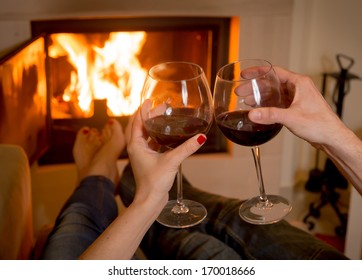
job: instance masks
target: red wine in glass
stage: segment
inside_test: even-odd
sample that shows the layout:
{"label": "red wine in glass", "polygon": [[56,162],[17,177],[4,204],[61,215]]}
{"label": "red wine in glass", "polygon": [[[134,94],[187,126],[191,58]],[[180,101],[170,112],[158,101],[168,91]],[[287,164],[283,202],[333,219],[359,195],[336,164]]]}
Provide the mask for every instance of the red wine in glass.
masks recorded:
{"label": "red wine in glass", "polygon": [[273,138],[279,133],[282,128],[282,124],[272,124],[268,125],[253,123],[248,117],[249,110],[242,110],[238,111],[226,112],[221,114],[216,117],[216,122],[218,126],[222,132],[228,139],[237,144],[245,146],[254,146],[263,144],[267,142]]}
{"label": "red wine in glass", "polygon": [[169,116],[165,115],[161,115],[149,119],[144,122],[144,125],[147,130],[149,135],[154,141],[163,146],[170,148],[174,148],[178,146],[190,138],[199,133],[206,133],[210,125],[204,120],[196,117],[183,115],[173,115]]}

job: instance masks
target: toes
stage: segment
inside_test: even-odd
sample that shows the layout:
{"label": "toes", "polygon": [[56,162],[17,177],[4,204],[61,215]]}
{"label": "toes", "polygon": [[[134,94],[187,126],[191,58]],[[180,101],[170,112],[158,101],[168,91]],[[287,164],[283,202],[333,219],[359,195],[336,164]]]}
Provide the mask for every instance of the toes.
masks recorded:
{"label": "toes", "polygon": [[112,124],[114,123],[110,121],[112,120],[109,120],[104,127],[102,131],[102,135],[104,140],[106,141],[110,139],[112,135]]}
{"label": "toes", "polygon": [[90,131],[91,130],[87,127],[83,127],[80,131],[83,135],[88,135]]}
{"label": "toes", "polygon": [[79,145],[79,143],[83,143],[87,138],[90,132],[90,131],[89,127],[83,127],[77,132],[75,141],[75,145]]}
{"label": "toes", "polygon": [[80,151],[85,149],[90,151],[96,149],[100,147],[102,143],[102,139],[100,134],[97,129],[91,128],[90,128],[86,126],[80,129],[77,133],[75,141],[73,148],[73,154],[80,150]]}
{"label": "toes", "polygon": [[77,138],[84,137],[86,137],[90,132],[90,128],[88,127],[82,127],[77,133]]}
{"label": "toes", "polygon": [[88,140],[95,145],[98,146],[102,143],[102,137],[97,129],[93,128],[87,133],[88,136]]}

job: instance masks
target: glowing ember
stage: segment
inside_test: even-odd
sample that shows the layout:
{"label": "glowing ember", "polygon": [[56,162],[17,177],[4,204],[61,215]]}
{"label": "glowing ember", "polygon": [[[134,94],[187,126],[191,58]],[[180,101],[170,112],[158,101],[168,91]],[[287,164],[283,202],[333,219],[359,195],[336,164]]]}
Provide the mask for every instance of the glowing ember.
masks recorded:
{"label": "glowing ember", "polygon": [[146,32],[114,32],[109,34],[106,42],[101,46],[97,46],[97,42],[90,45],[88,35],[70,34],[53,34],[51,37],[53,43],[49,50],[49,56],[55,59],[62,57],[66,57],[68,62],[72,67],[69,79],[69,83],[61,94],[56,93],[57,98],[52,99],[52,118],[83,117],[88,117],[92,115],[93,111],[92,107],[93,99],[107,99],[108,113],[111,116],[117,116],[130,115],[138,108],[140,101],[140,92],[147,72],[142,67],[137,57],[139,54],[146,39]]}

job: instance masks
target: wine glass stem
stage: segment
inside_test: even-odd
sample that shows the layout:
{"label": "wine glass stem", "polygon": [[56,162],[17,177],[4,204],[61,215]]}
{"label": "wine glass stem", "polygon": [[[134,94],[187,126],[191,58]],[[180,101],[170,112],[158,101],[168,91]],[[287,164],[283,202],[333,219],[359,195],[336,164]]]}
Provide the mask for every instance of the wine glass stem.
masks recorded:
{"label": "wine glass stem", "polygon": [[267,204],[268,202],[267,196],[265,192],[264,184],[261,167],[260,153],[260,149],[259,146],[253,146],[252,149],[253,156],[256,169],[258,182],[260,195],[260,202],[263,203]]}
{"label": "wine glass stem", "polygon": [[173,207],[172,212],[176,214],[179,214],[186,213],[189,211],[188,207],[184,204],[183,199],[183,191],[182,172],[182,165],[180,164],[178,169],[177,178],[177,196],[176,205]]}

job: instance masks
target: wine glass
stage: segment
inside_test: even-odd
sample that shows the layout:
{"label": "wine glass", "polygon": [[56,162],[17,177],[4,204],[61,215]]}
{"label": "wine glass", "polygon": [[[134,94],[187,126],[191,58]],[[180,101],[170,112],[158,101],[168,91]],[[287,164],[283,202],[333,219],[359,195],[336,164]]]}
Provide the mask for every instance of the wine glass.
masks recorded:
{"label": "wine glass", "polygon": [[[176,62],[163,63],[153,66],[149,71],[142,90],[141,101],[141,117],[145,128],[150,138],[163,147],[169,149],[173,149],[198,133],[207,133],[213,120],[212,97],[204,71],[199,65],[188,62]],[[203,221],[207,214],[206,208],[200,203],[190,200],[183,199],[182,180],[182,168],[180,164],[177,176],[177,199],[169,201],[157,219],[158,222],[166,226],[174,228],[186,228],[197,224]]]}
{"label": "wine glass", "polygon": [[251,147],[255,163],[260,195],[244,202],[240,207],[239,214],[242,219],[253,224],[269,224],[277,222],[287,215],[291,210],[291,206],[288,200],[283,197],[276,195],[266,195],[261,168],[259,145],[267,142],[277,135],[283,127],[279,123],[265,125],[252,122],[248,117],[248,114],[251,109],[261,107],[278,107],[285,108],[286,104],[281,85],[273,67],[270,62],[260,59],[247,59],[228,64],[224,66],[218,71],[215,83],[214,94],[213,98],[215,119],[218,126],[222,132],[228,139],[237,144]]}

